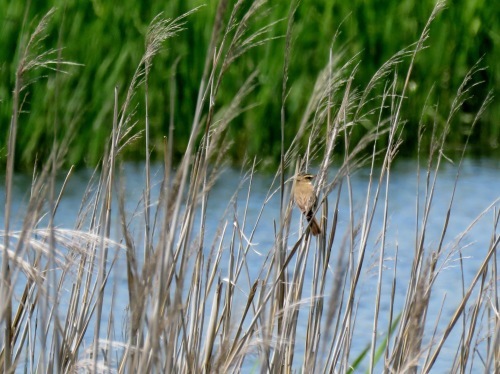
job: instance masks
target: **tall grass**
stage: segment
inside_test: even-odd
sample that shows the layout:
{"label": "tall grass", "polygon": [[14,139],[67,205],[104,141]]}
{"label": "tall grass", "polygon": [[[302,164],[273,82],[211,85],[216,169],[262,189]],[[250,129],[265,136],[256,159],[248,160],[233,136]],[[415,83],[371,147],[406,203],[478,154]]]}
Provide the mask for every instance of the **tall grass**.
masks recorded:
{"label": "tall grass", "polygon": [[[441,332],[426,317],[442,269],[449,221],[455,210],[454,189],[449,194],[449,207],[442,217],[442,233],[438,245],[431,245],[426,239],[438,172],[446,157],[446,146],[453,119],[471,91],[471,78],[481,69],[476,65],[466,74],[443,128],[422,120],[417,135],[420,156],[428,163],[416,176],[416,223],[413,244],[404,249],[414,253],[410,279],[403,299],[395,293],[400,268],[397,258],[392,269],[385,268],[391,197],[389,190],[392,166],[404,141],[405,116],[403,109],[415,61],[427,41],[431,23],[443,5],[438,3],[418,40],[383,64],[366,87],[359,89],[352,83],[361,66],[356,61],[332,49],[326,52],[328,62],[318,76],[293,142],[287,144],[283,135],[289,122],[282,108],[281,128],[281,163],[253,223],[248,218],[254,177],[259,171],[259,159],[247,160],[240,184],[222,217],[210,217],[211,191],[227,160],[229,123],[246,109],[244,98],[254,89],[257,72],[249,75],[226,108],[215,105],[229,69],[248,51],[268,42],[271,23],[254,30],[253,21],[267,12],[265,1],[219,1],[188,139],[181,162],[173,166],[175,115],[170,119],[168,134],[163,140],[163,172],[159,195],[152,194],[151,158],[144,159],[144,193],[136,199],[143,232],[137,236],[127,212],[121,168],[123,151],[133,142],[141,142],[147,155],[152,149],[148,111],[151,104],[149,86],[154,78],[151,68],[163,42],[182,32],[191,11],[175,19],[155,18],[148,30],[144,54],[124,97],[115,89],[113,120],[102,163],[90,180],[73,230],[53,225],[66,185],[56,192],[55,178],[70,143],[66,140],[55,145],[50,162],[36,171],[22,227],[14,229],[10,223],[14,154],[25,67],[39,61],[44,68],[51,61],[33,53],[30,41],[17,73],[12,114],[6,182],[5,230],[2,251],[1,325],[4,331],[0,361],[5,373],[23,370],[27,372],[239,372],[350,372],[364,366],[371,372],[430,372],[446,344],[458,349],[450,370],[491,372],[500,369],[497,256],[499,220],[498,199],[470,224],[458,239],[450,244],[452,253],[461,254],[462,240],[484,214],[492,218],[491,226],[484,229],[492,236],[486,255],[472,280],[466,284],[463,276],[463,294],[453,316],[440,316]],[[299,170],[308,170],[318,164],[317,190],[321,199],[318,210],[323,230],[321,236],[314,240],[306,227],[292,228],[291,176]],[[369,347],[360,353],[354,341],[358,307],[367,301],[361,291],[360,274],[367,265],[367,250],[376,247],[377,291]],[[288,77],[295,9],[292,3],[282,57],[281,100],[283,109],[288,105]],[[125,322],[119,320],[114,293],[120,283],[112,275],[121,271],[113,266],[121,258],[125,258],[128,304]],[[361,210],[355,207],[351,176],[363,165],[371,170]],[[145,132],[137,136],[133,131],[136,121],[133,97],[143,92]],[[257,247],[253,237],[259,228],[275,225],[271,248]],[[340,233],[338,204],[345,194],[348,200],[347,229]],[[358,139],[353,134],[365,119],[378,124],[366,135]],[[268,204],[279,197],[281,210],[278,221],[269,219]],[[375,210],[383,209],[382,232],[374,232]],[[206,224],[219,219],[220,224],[212,242]],[[382,291],[382,277],[391,277],[394,289],[389,293]],[[46,28],[45,17],[30,40],[39,40]],[[429,148],[420,143],[424,131],[433,135]],[[472,123],[474,127],[490,100],[488,95]],[[460,342],[450,342],[450,332],[460,330]],[[391,305],[387,315],[380,316],[382,301]],[[244,206],[236,206],[236,196],[246,196]],[[458,161],[455,188],[459,182],[462,156]],[[263,255],[257,260],[251,255],[255,249]],[[312,279],[311,290],[306,290],[306,278]],[[119,233],[112,235],[112,226],[120,225]],[[299,338],[302,326],[306,332],[305,341]],[[343,150],[343,157],[334,156],[338,147]],[[248,267],[259,266],[255,277]],[[382,96],[375,93],[375,87],[383,87]],[[176,93],[174,78],[169,89]],[[399,76],[404,62],[408,68]],[[121,339],[116,330],[124,331]]]}
{"label": "tall grass", "polygon": [[[156,83],[149,86],[151,156],[156,162],[162,159],[162,137],[172,115],[179,125],[193,122],[199,81],[202,77],[217,6],[216,1],[190,0],[142,3],[131,0],[123,0],[120,9],[103,2],[72,2],[68,0],[16,2],[0,0],[0,110],[0,131],[7,132],[11,111],[14,76],[25,37],[51,5],[58,8],[48,25],[48,34],[42,45],[46,50],[58,45],[64,45],[63,55],[68,60],[82,63],[84,67],[66,68],[71,73],[58,76],[51,75],[32,87],[25,101],[25,108],[33,115],[20,117],[21,124],[16,155],[16,167],[28,172],[36,159],[48,160],[53,135],[51,113],[56,109],[61,121],[58,141],[67,133],[78,132],[78,138],[64,159],[65,167],[72,165],[94,167],[102,159],[113,113],[113,97],[109,94],[117,87],[120,96],[124,96],[135,66],[141,60],[148,24],[158,13],[175,16],[202,5],[188,20],[189,27],[175,38],[175,46],[163,48],[151,68]],[[391,0],[382,2],[371,0],[353,2],[302,0],[295,13],[292,38],[295,47],[290,54],[288,104],[284,109],[289,122],[284,134],[287,145],[293,140],[308,99],[316,77],[328,61],[328,51],[337,30],[335,53],[343,49],[350,57],[359,54],[364,66],[355,75],[355,87],[366,86],[380,66],[401,48],[417,40],[436,1]],[[435,120],[438,127],[444,126],[445,117],[438,114],[448,111],[456,91],[469,68],[481,57],[489,68],[478,73],[473,79],[486,82],[471,89],[471,97],[455,117],[455,130],[448,137],[449,146],[461,149],[474,116],[488,90],[500,90],[499,49],[498,44],[500,6],[480,1],[455,0],[435,21],[431,33],[432,43],[418,55],[404,107],[408,124],[404,127],[406,146],[399,152],[415,157],[418,142],[410,135],[417,132],[420,115],[427,121]],[[258,104],[257,108],[243,113],[232,121],[228,134],[231,139],[248,145],[245,150],[231,148],[227,158],[238,164],[248,155],[259,155],[271,168],[279,164],[281,134],[278,127],[268,125],[269,118],[280,119],[281,100],[279,96],[283,63],[280,51],[285,48],[286,16],[289,6],[286,2],[277,2],[249,25],[254,31],[270,23],[269,36],[276,38],[262,47],[248,51],[226,73],[227,78],[219,89],[216,107],[229,106],[235,93],[254,69],[259,68],[259,90],[245,100],[245,105]],[[498,105],[490,105],[472,135],[471,154],[498,156],[500,132]],[[179,161],[189,140],[190,130],[188,125],[173,129],[177,140],[173,145],[173,156]],[[167,109],[171,97],[167,85],[174,66],[177,86],[175,112]],[[136,143],[123,150],[128,159],[141,160],[146,157],[145,148]],[[376,127],[376,122],[366,117],[362,125],[354,129],[353,140],[358,141],[367,131]],[[139,98],[134,102],[139,117],[146,117],[145,108]],[[0,157],[5,157],[7,146],[4,138],[0,138]],[[442,109],[436,111],[432,105],[424,109],[427,95],[431,103],[438,103]],[[422,141],[427,148],[430,143],[430,137],[424,132]],[[29,73],[29,79],[39,79],[42,72]],[[54,109],[51,104],[56,101],[62,104]],[[145,86],[138,88],[142,98]],[[145,127],[141,120],[140,129]]]}

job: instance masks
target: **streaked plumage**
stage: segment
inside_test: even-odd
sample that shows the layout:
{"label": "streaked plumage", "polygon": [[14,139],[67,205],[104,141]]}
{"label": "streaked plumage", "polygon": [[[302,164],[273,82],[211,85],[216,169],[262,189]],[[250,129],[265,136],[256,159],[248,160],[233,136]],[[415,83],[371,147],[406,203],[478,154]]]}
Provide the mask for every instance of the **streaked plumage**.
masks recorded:
{"label": "streaked plumage", "polygon": [[315,211],[317,206],[317,198],[314,192],[314,188],[311,182],[315,175],[309,174],[298,174],[295,179],[295,184],[293,194],[295,203],[304,215],[310,224],[311,233],[316,236],[321,233],[320,227],[317,221],[314,216]]}

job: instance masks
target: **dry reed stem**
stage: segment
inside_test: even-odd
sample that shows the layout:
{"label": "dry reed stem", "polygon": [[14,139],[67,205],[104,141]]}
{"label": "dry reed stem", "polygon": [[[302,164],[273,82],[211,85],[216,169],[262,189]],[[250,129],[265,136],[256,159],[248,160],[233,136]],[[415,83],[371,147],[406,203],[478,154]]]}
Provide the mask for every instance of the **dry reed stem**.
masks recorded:
{"label": "dry reed stem", "polygon": [[[254,207],[254,178],[258,172],[258,160],[252,160],[222,214],[212,242],[207,228],[211,215],[211,193],[225,163],[225,151],[230,145],[225,136],[234,117],[253,107],[242,104],[256,87],[257,70],[246,79],[227,108],[217,108],[218,93],[227,71],[241,54],[268,41],[272,23],[252,29],[256,16],[266,15],[265,2],[239,0],[233,4],[224,0],[219,3],[186,153],[175,171],[172,159],[173,121],[165,141],[164,167],[158,199],[154,202],[152,166],[148,156],[145,162],[144,190],[133,214],[128,214],[124,180],[120,178],[121,152],[136,136],[132,100],[140,84],[145,83],[145,150],[150,151],[149,110],[148,89],[153,61],[165,40],[182,30],[189,12],[174,20],[154,18],[147,35],[146,48],[121,106],[116,91],[113,127],[99,176],[92,176],[73,229],[38,227],[44,214],[54,219],[67,182],[55,198],[54,179],[57,157],[63,157],[64,145],[55,154],[52,164],[36,177],[22,231],[11,230],[7,206],[3,248],[2,295],[9,301],[0,318],[5,334],[0,360],[4,368],[31,372],[49,370],[71,372],[80,370],[128,372],[242,372],[250,368],[270,372],[349,372],[365,365],[374,373],[382,364],[385,371],[429,372],[461,318],[463,332],[453,367],[462,370],[483,365],[486,370],[494,369],[499,357],[497,268],[498,228],[499,214],[496,210],[490,248],[473,280],[464,286],[462,300],[449,320],[439,314],[433,333],[426,322],[435,281],[442,271],[437,261],[463,250],[462,240],[485,214],[497,209],[497,199],[447,247],[444,239],[453,213],[455,192],[453,188],[439,241],[432,256],[426,238],[440,164],[445,160],[445,141],[455,113],[468,96],[470,77],[480,68],[476,65],[465,78],[442,133],[434,126],[422,204],[418,192],[413,262],[405,296],[395,293],[401,271],[397,243],[392,275],[384,268],[389,244],[392,165],[401,145],[404,122],[402,107],[416,54],[424,48],[430,23],[443,4],[438,3],[418,42],[396,54],[379,71],[363,91],[354,87],[355,73],[362,65],[330,49],[327,65],[319,75],[294,141],[288,146],[284,143],[285,113],[293,35],[293,19],[298,3],[291,4],[285,42],[281,115],[281,163],[252,223],[250,212]],[[289,174],[319,164],[317,187],[323,233],[315,240],[302,228],[293,228]],[[376,295],[368,348],[355,358],[358,309],[364,307],[363,276],[372,245],[378,255]],[[361,207],[356,208],[352,175],[364,165],[369,165],[369,176]],[[118,287],[126,286],[129,299],[124,321],[117,321]],[[367,135],[355,143],[352,130],[366,119],[377,123]],[[266,248],[255,243],[259,230],[274,224],[275,234]],[[395,70],[407,57],[410,61],[401,91]],[[270,203],[280,198],[280,221],[270,222]],[[126,282],[118,284],[116,262],[124,259]],[[379,305],[389,303],[385,335]],[[376,234],[372,223],[382,208],[382,231]],[[22,83],[20,79],[13,114],[17,119]],[[382,283],[384,276],[390,276],[391,292],[385,295]],[[27,278],[20,297],[12,285]],[[382,96],[373,98],[374,86],[385,84]],[[110,239],[114,222],[120,227],[119,239]],[[367,102],[379,102],[378,111],[365,111]],[[485,335],[487,357],[481,357],[480,346]],[[338,210],[342,199],[347,195],[347,212]],[[491,99],[489,95],[474,121],[474,125]],[[13,198],[9,179],[6,183],[8,202]],[[138,219],[142,222],[139,238],[133,227]],[[20,299],[15,315],[10,310],[16,297]],[[31,65],[36,68],[47,55],[42,54]],[[339,144],[346,148],[342,159],[336,151]],[[12,123],[11,141],[14,146],[16,123]],[[118,202],[118,216],[112,212],[113,202]],[[39,340],[48,352],[39,354]],[[455,187],[461,174],[459,161]],[[331,166],[340,165],[333,176]],[[420,187],[420,169],[416,180]],[[381,158],[382,168],[375,167]]]}

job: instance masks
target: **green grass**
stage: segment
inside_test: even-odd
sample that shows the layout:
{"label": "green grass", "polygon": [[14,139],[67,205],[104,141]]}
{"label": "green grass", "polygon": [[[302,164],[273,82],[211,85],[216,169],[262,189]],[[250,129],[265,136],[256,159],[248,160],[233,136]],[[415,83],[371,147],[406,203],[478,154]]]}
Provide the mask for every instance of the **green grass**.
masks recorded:
{"label": "green grass", "polygon": [[[442,233],[437,243],[429,243],[426,235],[438,173],[446,156],[456,120],[475,86],[472,78],[483,71],[474,63],[464,77],[447,110],[436,108],[443,120],[429,123],[423,119],[411,136],[416,139],[418,159],[426,159],[427,168],[419,169],[415,179],[425,190],[415,194],[416,222],[410,280],[404,296],[383,292],[381,278],[389,275],[396,285],[399,270],[397,259],[392,270],[385,269],[392,166],[411,129],[406,123],[405,109],[420,54],[425,52],[430,24],[441,9],[437,6],[426,24],[418,29],[416,43],[387,60],[362,90],[354,83],[361,68],[347,51],[342,56],[327,48],[322,72],[316,75],[311,89],[303,92],[307,106],[302,110],[296,128],[290,134],[288,105],[293,105],[291,70],[298,45],[294,44],[294,10],[288,14],[284,49],[279,50],[278,90],[273,93],[282,114],[271,124],[279,139],[276,152],[281,160],[255,223],[247,221],[253,178],[266,159],[248,158],[240,182],[247,199],[244,207],[221,217],[207,216],[211,190],[223,167],[232,160],[230,128],[236,116],[254,111],[245,107],[260,75],[250,75],[235,81],[233,68],[244,60],[235,56],[269,48],[268,31],[259,21],[266,9],[257,2],[243,2],[218,8],[215,16],[224,21],[213,31],[211,47],[204,51],[204,68],[196,76],[197,93],[193,99],[189,120],[180,121],[184,99],[180,82],[168,85],[173,104],[175,113],[165,126],[166,138],[156,138],[154,125],[159,103],[153,88],[165,75],[157,76],[165,40],[173,50],[178,33],[201,9],[171,21],[158,17],[147,30],[144,50],[126,76],[128,83],[114,90],[104,72],[100,81],[88,80],[102,88],[103,120],[102,135],[85,145],[86,149],[102,148],[103,155],[71,230],[53,225],[66,184],[56,191],[56,175],[64,171],[69,179],[73,170],[66,168],[79,134],[68,134],[58,127],[53,128],[46,160],[36,166],[31,191],[21,230],[12,228],[12,187],[16,156],[24,151],[18,142],[26,118],[24,93],[49,84],[40,80],[25,88],[35,69],[81,69],[58,59],[54,64],[46,49],[36,49],[50,29],[49,15],[20,48],[11,103],[5,185],[5,226],[1,248],[2,257],[0,323],[3,334],[0,363],[4,371],[49,372],[101,371],[134,372],[237,372],[245,365],[264,372],[350,372],[363,362],[373,373],[377,364],[392,372],[429,372],[448,344],[456,348],[452,371],[496,371],[500,362],[498,289],[499,199],[495,201],[463,231],[464,237],[484,214],[493,218],[483,231],[492,238],[475,276],[466,284],[463,272],[461,300],[452,316],[439,316],[443,331],[434,331],[434,321],[425,321],[443,261],[450,252],[459,256],[464,245],[460,240],[446,243],[449,220],[455,209],[454,195],[469,137],[456,161],[457,180],[449,196],[449,207],[442,215]],[[306,227],[291,228],[293,209],[287,177],[318,164],[317,190],[321,195],[318,214],[324,231],[314,240]],[[356,358],[353,340],[358,304],[364,302],[359,275],[367,267],[368,247],[376,247],[377,288],[369,347]],[[144,155],[144,194],[136,198],[142,233],[133,232],[128,224],[132,218],[126,213],[120,168],[127,154],[141,148]],[[68,81],[54,73],[54,93],[47,93],[47,103],[39,114],[57,124],[78,124],[61,109],[68,98],[83,107],[84,97],[66,97]],[[111,276],[117,255],[126,259],[128,304],[126,321],[114,320],[116,300],[103,300],[119,285]],[[248,256],[257,228],[275,225],[272,247],[257,249],[263,253],[258,277],[247,276]],[[160,196],[156,202],[151,199],[151,153],[154,148],[160,149],[164,164]],[[371,171],[361,209],[354,207],[351,177],[363,165]],[[348,192],[347,230],[339,232],[338,209],[341,189]],[[264,212],[271,198],[280,199],[280,220],[272,223]],[[467,133],[472,133],[492,99],[488,94],[474,115]],[[208,242],[207,221],[221,220],[213,242]],[[376,208],[383,210],[382,232],[374,232],[373,221]],[[298,350],[297,324],[307,328],[303,352]],[[94,0],[94,11],[104,17],[110,11]],[[309,298],[304,289],[306,274],[313,280]],[[391,305],[384,319],[380,317],[382,301]],[[221,104],[228,88],[235,88],[226,106]],[[460,342],[449,342],[450,332],[460,332]],[[419,111],[424,114],[434,103],[430,99]],[[111,226],[122,228],[116,238],[111,236]],[[118,203],[119,212],[111,211],[112,202]],[[85,87],[76,95],[91,94]],[[109,306],[109,321],[102,318]],[[422,344],[423,337],[431,337],[429,344]],[[118,57],[109,66],[124,62]],[[358,132],[367,123],[374,126]]]}
{"label": "green grass", "polygon": [[[217,3],[200,1],[156,2],[146,5],[124,0],[118,9],[102,1],[77,2],[53,1],[56,10],[47,27],[46,37],[40,46],[45,50],[61,48],[60,58],[83,65],[64,69],[69,74],[55,74],[49,71],[34,70],[25,79],[38,81],[24,92],[15,167],[28,171],[36,158],[46,160],[54,137],[60,139],[70,132],[76,137],[64,162],[68,165],[97,165],[104,154],[104,142],[110,131],[113,113],[113,90],[117,85],[120,98],[125,94],[130,78],[144,51],[144,39],[149,23],[160,12],[168,18],[202,5],[187,21],[184,31],[165,43],[152,69],[150,86],[150,124],[153,158],[161,160],[162,140],[167,133],[171,115],[176,121],[173,155],[177,161],[181,158],[190,135],[200,81],[211,36]],[[417,40],[435,1],[361,1],[347,2],[303,0],[295,13],[288,75],[289,92],[285,108],[286,120],[285,141],[290,142],[298,128],[316,77],[328,61],[330,47],[335,39],[333,53],[361,61],[353,82],[362,91],[379,67],[393,55]],[[489,90],[499,90],[500,69],[499,30],[500,7],[483,1],[463,1],[451,2],[433,23],[426,49],[416,59],[404,109],[406,146],[401,151],[410,156],[416,156],[417,142],[409,134],[416,133],[421,117],[442,127],[445,120],[438,114],[449,110],[453,97],[469,68],[483,56],[482,66],[489,67],[474,76],[475,82],[485,81],[470,90],[471,97],[456,116],[453,133],[449,135],[449,148],[460,151],[468,134],[470,123]],[[275,38],[241,56],[226,73],[227,78],[218,90],[216,109],[228,106],[248,75],[257,69],[256,88],[245,100],[244,106],[256,106],[234,119],[226,132],[229,139],[246,147],[231,147],[229,155],[233,162],[241,163],[245,156],[258,155],[275,167],[279,162],[281,133],[275,123],[280,122],[280,93],[288,4],[265,4],[266,11],[249,26],[249,33],[269,24],[273,25],[258,39]],[[28,36],[50,5],[43,2],[14,2],[2,0],[0,4],[1,15],[0,52],[0,130],[5,134],[10,120],[16,67]],[[472,136],[469,151],[472,155],[498,155],[500,132],[498,121],[500,106],[492,105],[487,109]],[[137,131],[144,129],[144,105],[139,95],[133,105],[136,109]],[[138,145],[129,147],[126,152],[128,159],[140,160],[146,157],[143,148]],[[364,120],[353,135],[357,140],[376,126],[376,122]],[[171,74],[175,74],[175,111],[170,110]],[[6,156],[6,140],[4,136],[0,141],[1,156]],[[422,113],[426,100],[433,104]],[[431,138],[424,136],[423,143],[429,146]],[[379,87],[373,94],[382,94],[383,87]]]}

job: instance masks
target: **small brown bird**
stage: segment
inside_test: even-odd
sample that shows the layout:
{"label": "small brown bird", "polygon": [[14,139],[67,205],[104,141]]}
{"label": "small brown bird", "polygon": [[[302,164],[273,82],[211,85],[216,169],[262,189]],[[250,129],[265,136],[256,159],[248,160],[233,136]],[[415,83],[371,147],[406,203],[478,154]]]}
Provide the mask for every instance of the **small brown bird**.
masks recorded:
{"label": "small brown bird", "polygon": [[314,188],[311,182],[315,175],[309,174],[301,173],[296,176],[293,194],[295,203],[304,215],[306,216],[307,220],[310,224],[311,233],[315,236],[321,233],[320,227],[314,215],[317,205],[317,197],[314,191]]}

